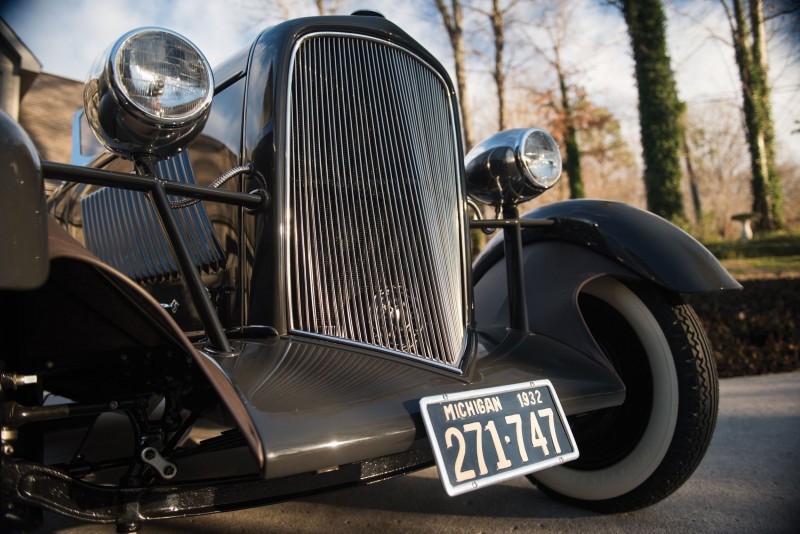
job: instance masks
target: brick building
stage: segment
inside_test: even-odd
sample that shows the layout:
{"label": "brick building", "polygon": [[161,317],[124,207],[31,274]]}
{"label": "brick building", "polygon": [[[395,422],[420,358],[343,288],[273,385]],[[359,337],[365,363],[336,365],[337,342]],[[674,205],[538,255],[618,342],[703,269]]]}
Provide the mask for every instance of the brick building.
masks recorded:
{"label": "brick building", "polygon": [[0,19],[0,107],[23,126],[36,146],[42,159],[66,163],[70,162],[72,122],[75,113],[82,105],[83,82],[52,75],[41,71],[42,64],[24,44],[4,20]]}

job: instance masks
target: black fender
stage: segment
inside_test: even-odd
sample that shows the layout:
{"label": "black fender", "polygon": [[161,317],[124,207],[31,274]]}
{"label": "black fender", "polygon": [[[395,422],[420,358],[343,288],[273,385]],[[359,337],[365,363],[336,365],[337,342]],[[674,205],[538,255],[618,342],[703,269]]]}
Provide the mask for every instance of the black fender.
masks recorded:
{"label": "black fender", "polygon": [[[526,228],[522,233],[525,292],[530,331],[556,339],[576,349],[599,363],[605,362],[606,358],[588,331],[578,307],[578,295],[585,284],[595,278],[607,276],[622,280],[647,280],[672,291],[689,293],[741,288],[713,255],[691,236],[663,219],[650,213],[621,203],[593,200],[573,200],[551,204],[525,213],[523,219],[550,219],[556,222],[551,226]],[[478,330],[489,329],[509,324],[508,307],[508,288],[502,236],[492,239],[473,265],[475,325]]]}
{"label": "black fender", "polygon": [[[547,227],[528,228],[523,231],[523,245],[544,241],[564,241],[577,244],[630,269],[641,277],[673,291],[683,293],[699,293],[735,289],[742,287],[704,246],[687,233],[664,219],[649,212],[618,202],[582,199],[562,201],[537,208],[522,215],[523,219],[551,219],[556,223]],[[491,266],[504,258],[502,238],[494,238],[477,258],[473,267],[473,282],[477,284]]]}

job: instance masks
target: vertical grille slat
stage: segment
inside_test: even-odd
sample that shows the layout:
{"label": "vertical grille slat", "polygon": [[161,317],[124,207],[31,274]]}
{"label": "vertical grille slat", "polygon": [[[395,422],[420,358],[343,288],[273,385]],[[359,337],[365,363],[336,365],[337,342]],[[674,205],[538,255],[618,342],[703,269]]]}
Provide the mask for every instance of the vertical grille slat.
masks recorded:
{"label": "vertical grille slat", "polygon": [[[172,250],[163,233],[160,222],[153,206],[144,193],[135,191],[106,187],[93,192],[81,200],[82,212],[85,219],[85,239],[87,248],[104,261],[125,273],[138,282],[149,283],[173,280],[178,277],[178,268],[172,254]],[[182,238],[198,267],[208,274],[225,268],[225,254],[202,202],[173,211]],[[185,183],[196,183],[186,151],[155,164],[156,173],[163,179]]]}
{"label": "vertical grille slat", "polygon": [[287,161],[287,248],[292,330],[367,345],[457,368],[463,355],[466,335],[464,243],[462,221],[458,147],[450,90],[434,70],[415,55],[395,45],[367,37],[328,33],[309,36],[296,45],[292,60]]}

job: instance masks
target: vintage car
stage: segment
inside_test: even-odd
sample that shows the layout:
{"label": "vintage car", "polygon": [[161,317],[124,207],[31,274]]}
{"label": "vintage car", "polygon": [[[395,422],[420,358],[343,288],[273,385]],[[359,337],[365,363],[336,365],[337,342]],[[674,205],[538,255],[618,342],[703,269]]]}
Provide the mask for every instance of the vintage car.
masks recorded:
{"label": "vintage car", "polygon": [[[741,287],[700,243],[655,214],[602,199],[550,203],[520,216],[517,205],[551,188],[561,173],[560,151],[550,135],[536,128],[502,131],[477,146],[464,158],[458,103],[446,71],[432,55],[394,24],[374,12],[347,16],[304,18],[275,25],[213,71],[194,45],[168,29],[144,28],[123,35],[92,67],[76,121],[72,164],[41,161],[25,132],[5,114],[0,119],[0,295],[3,305],[0,401],[3,530],[35,528],[44,510],[133,532],[145,521],[253,506],[377,481],[436,464],[444,488],[451,496],[521,475],[555,498],[603,512],[631,511],[664,499],[688,479],[705,453],[715,425],[718,397],[715,365],[702,326],[680,295]],[[469,245],[470,228],[497,234],[473,263]],[[474,215],[474,199],[495,206],[497,220]],[[61,185],[46,199],[44,179]]]}

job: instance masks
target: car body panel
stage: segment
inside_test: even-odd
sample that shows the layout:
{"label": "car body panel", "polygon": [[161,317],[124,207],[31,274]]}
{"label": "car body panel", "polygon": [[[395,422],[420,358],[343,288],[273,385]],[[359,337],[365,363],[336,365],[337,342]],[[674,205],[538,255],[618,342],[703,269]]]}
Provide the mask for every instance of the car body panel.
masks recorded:
{"label": "car body panel", "polygon": [[0,109],[0,146],[4,147],[0,155],[0,249],[0,289],[30,289],[42,285],[48,276],[47,245],[47,221],[44,197],[44,185],[39,157],[30,138],[12,118]]}
{"label": "car body panel", "polygon": [[412,365],[400,359],[309,339],[287,337],[244,341],[237,356],[217,360],[238,393],[260,435],[266,461],[263,474],[266,478],[277,478],[314,470],[326,469],[368,458],[378,458],[429,446],[420,415],[419,399],[425,396],[520,383],[545,378],[552,380],[566,413],[571,414],[618,405],[623,403],[625,388],[615,372],[560,343],[544,336],[501,332],[502,338],[496,344],[491,336],[478,335],[485,340],[469,381],[426,364]]}

